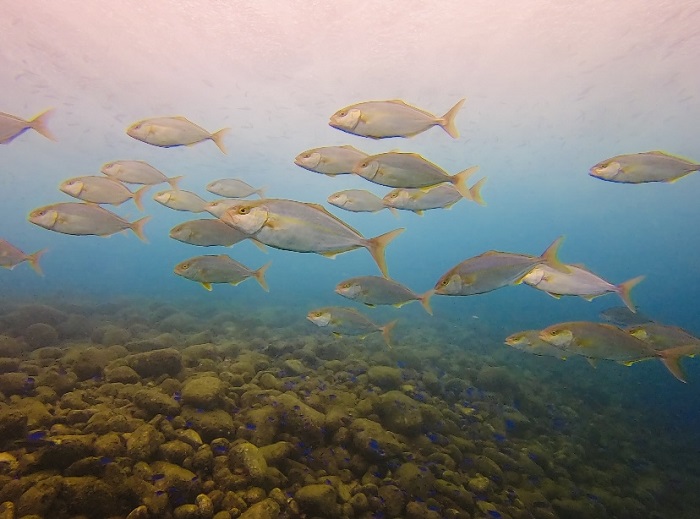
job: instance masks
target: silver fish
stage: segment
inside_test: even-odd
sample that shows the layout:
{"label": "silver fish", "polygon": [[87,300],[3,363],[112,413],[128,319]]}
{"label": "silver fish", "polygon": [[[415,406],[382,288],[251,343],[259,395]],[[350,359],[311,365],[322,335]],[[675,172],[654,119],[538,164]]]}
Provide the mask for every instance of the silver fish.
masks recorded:
{"label": "silver fish", "polygon": [[545,264],[541,264],[534,268],[522,278],[523,282],[556,298],[567,295],[578,296],[590,301],[596,297],[615,292],[632,312],[636,312],[636,308],[631,299],[630,294],[631,289],[644,279],[644,276],[639,276],[617,285],[612,284],[598,276],[582,266],[566,264],[569,273],[564,273]]}
{"label": "silver fish", "polygon": [[471,167],[454,175],[450,175],[440,167],[416,153],[394,152],[389,152],[370,156],[355,165],[352,172],[371,182],[389,187],[400,188],[425,188],[444,183],[451,183],[466,200],[472,200],[473,196],[466,183],[467,179],[477,170],[478,166]]}
{"label": "silver fish", "polygon": [[358,248],[366,248],[371,254],[384,276],[388,277],[385,259],[385,246],[404,230],[398,229],[370,239],[364,237],[357,231],[319,205],[283,199],[262,199],[253,201],[242,201],[225,211],[221,220],[263,243],[279,249],[301,252],[317,253],[329,257]]}
{"label": "silver fish", "polygon": [[128,127],[126,132],[130,137],[155,146],[164,147],[189,146],[207,140],[212,140],[223,153],[227,153],[222,139],[231,128],[224,128],[214,133],[211,133],[181,116],[160,117],[145,119],[137,122]]}
{"label": "silver fish", "polygon": [[184,222],[174,227],[170,230],[169,236],[174,239],[186,243],[199,246],[231,246],[249,237],[245,234],[229,226],[217,219],[199,219]]}
{"label": "silver fish", "polygon": [[8,144],[26,131],[32,129],[49,139],[55,142],[55,138],[46,125],[48,120],[52,114],[53,108],[45,111],[28,121],[10,114],[0,112],[0,144]]}
{"label": "silver fish", "polygon": [[180,176],[172,177],[167,177],[161,172],[146,162],[138,160],[120,160],[103,164],[100,171],[107,176],[125,183],[152,185],[156,185],[165,182],[169,183],[173,189],[177,189],[178,182],[184,177]]}
{"label": "silver fish", "polygon": [[685,345],[700,345],[700,339],[696,337],[679,327],[665,325],[658,323],[647,323],[626,328],[625,331],[648,344],[653,348],[657,350],[664,350]]}
{"label": "silver fish", "polygon": [[561,349],[546,342],[539,338],[539,330],[527,330],[512,334],[505,339],[505,343],[517,350],[540,356],[545,356],[566,359],[566,353]]}
{"label": "silver fish", "polygon": [[351,134],[368,137],[376,139],[392,137],[411,137],[424,131],[434,126],[441,126],[452,138],[459,138],[459,133],[454,122],[455,117],[465,100],[461,99],[444,116],[438,117],[428,112],[408,104],[401,100],[373,101],[357,103],[341,109],[331,116],[329,124],[333,127]]}
{"label": "silver fish", "polygon": [[194,213],[198,213],[206,211],[205,206],[209,203],[194,193],[186,190],[173,189],[159,192],[154,195],[153,199],[163,205],[171,209],[181,211],[186,211]]}
{"label": "silver fish", "polygon": [[11,270],[21,263],[26,261],[34,270],[38,274],[43,276],[43,274],[39,261],[41,257],[46,251],[46,249],[42,249],[32,254],[27,254],[22,251],[5,240],[0,239],[0,267],[6,268]]}
{"label": "silver fish", "polygon": [[225,283],[236,285],[253,276],[265,291],[269,291],[265,278],[265,273],[270,265],[270,262],[257,270],[252,270],[226,255],[208,255],[191,258],[176,265],[174,273],[201,284],[207,290],[212,291],[212,283]]}
{"label": "silver fish", "polygon": [[617,307],[611,307],[600,312],[599,317],[617,326],[626,327],[641,324],[651,323],[653,320],[647,316],[640,313],[637,309],[636,313],[632,312],[625,306],[619,306]]}
{"label": "silver fish", "polygon": [[120,182],[109,177],[97,176],[82,176],[72,178],[62,182],[59,188],[62,192],[79,199],[88,202],[100,204],[104,204],[119,205],[128,200],[133,198],[135,204],[139,210],[143,211],[142,200],[143,195],[151,186],[144,186],[136,191],[132,192]]}
{"label": "silver fish", "polygon": [[243,181],[238,179],[220,179],[207,184],[206,189],[210,192],[220,196],[232,198],[246,198],[256,193],[260,198],[264,198],[265,188],[255,188]]}
{"label": "silver fish", "polygon": [[349,145],[342,146],[332,146],[316,148],[305,151],[296,156],[294,161],[296,165],[308,170],[330,176],[334,176],[342,174],[351,174],[354,166],[360,161],[367,157],[367,154]]}
{"label": "silver fish", "polygon": [[107,236],[130,228],[142,241],[147,242],[143,230],[144,225],[150,220],[150,215],[133,222],[129,222],[100,206],[88,203],[58,203],[39,208],[32,211],[29,216],[29,221],[43,228],[61,233],[75,235],[92,235]]}
{"label": "silver fish", "polygon": [[388,347],[392,348],[391,338],[390,334],[397,321],[395,320],[382,326],[376,324],[355,309],[343,307],[325,307],[310,311],[307,315],[307,319],[317,326],[330,329],[333,334],[337,336],[349,335],[364,338],[372,333],[381,332],[384,339]]}
{"label": "silver fish", "polygon": [[673,182],[693,172],[700,170],[700,164],[692,162],[688,159],[661,151],[652,151],[634,154],[619,155],[603,161],[590,168],[590,175],[597,178],[611,182],[624,183]]}
{"label": "silver fish", "polygon": [[545,251],[541,256],[535,256],[505,252],[491,250],[463,261],[451,269],[439,279],[435,286],[435,292],[442,295],[463,296],[485,293],[507,285],[520,283],[523,277],[536,266],[545,263],[565,272],[569,272],[566,268],[557,258],[557,251],[564,237],[560,237],[555,240]]}
{"label": "silver fish", "polygon": [[334,193],[327,198],[328,203],[337,207],[353,212],[377,212],[387,208],[382,199],[368,191],[356,189],[350,189]]}
{"label": "silver fish", "polygon": [[224,215],[227,210],[235,206],[239,205],[241,201],[237,199],[230,199],[226,198],[212,201],[208,203],[204,206],[204,209],[215,217],[220,218]]}
{"label": "silver fish", "polygon": [[[395,189],[384,196],[383,200],[386,205],[396,209],[412,211],[420,215],[426,210],[442,208],[449,208],[463,198],[462,194],[451,184],[440,184],[424,190],[415,188],[403,188]],[[472,201],[473,200],[481,205],[486,205],[482,197],[480,191],[487,178],[483,178],[469,189]]]}
{"label": "silver fish", "polygon": [[342,281],[336,285],[335,292],[344,297],[361,302],[368,306],[383,305],[389,305],[400,307],[412,301],[420,301],[423,307],[428,314],[432,315],[432,310],[430,306],[430,299],[434,292],[429,290],[423,294],[417,294],[396,281],[376,276],[359,276]]}

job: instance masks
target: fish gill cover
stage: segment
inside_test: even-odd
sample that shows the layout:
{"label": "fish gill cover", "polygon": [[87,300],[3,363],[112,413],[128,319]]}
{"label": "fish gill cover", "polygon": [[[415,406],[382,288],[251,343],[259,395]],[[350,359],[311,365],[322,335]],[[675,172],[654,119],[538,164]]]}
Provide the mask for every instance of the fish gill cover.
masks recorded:
{"label": "fish gill cover", "polygon": [[[700,374],[692,358],[700,351],[698,264],[698,92],[699,10],[693,1],[651,6],[640,0],[618,3],[589,0],[570,5],[539,1],[494,7],[491,2],[336,2],[331,6],[291,3],[81,3],[71,0],[59,3],[22,2],[3,8],[0,65],[0,267],[0,366],[0,507],[4,514],[45,516],[234,517],[246,511],[274,517],[695,517]],[[31,486],[44,468],[59,474]]]}

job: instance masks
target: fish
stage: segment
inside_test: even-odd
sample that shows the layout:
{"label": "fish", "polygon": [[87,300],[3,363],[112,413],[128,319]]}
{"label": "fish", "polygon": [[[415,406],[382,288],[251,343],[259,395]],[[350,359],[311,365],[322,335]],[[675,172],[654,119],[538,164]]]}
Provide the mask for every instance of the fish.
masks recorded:
{"label": "fish", "polygon": [[211,133],[181,116],[172,117],[158,117],[141,120],[128,127],[126,133],[132,138],[155,146],[166,147],[189,146],[207,140],[212,140],[223,153],[228,153],[223,142],[223,137],[229,132],[231,128],[224,128],[214,133]]}
{"label": "fish", "polygon": [[519,284],[524,276],[536,266],[542,264],[547,264],[559,270],[567,272],[566,268],[556,256],[564,237],[559,237],[549,246],[541,256],[535,256],[491,250],[474,257],[466,259],[445,273],[437,282],[434,288],[436,294],[456,296],[474,295],[484,293],[512,284]]}
{"label": "fish", "polygon": [[224,254],[219,255],[207,255],[190,258],[176,265],[174,273],[187,279],[198,282],[207,290],[211,292],[213,283],[227,283],[235,286],[247,279],[253,277],[265,291],[270,292],[265,279],[265,273],[272,262],[269,262],[257,270],[252,270]]}
{"label": "fish", "polygon": [[548,343],[539,338],[540,330],[526,330],[512,334],[505,339],[505,343],[517,350],[539,356],[545,356],[559,358],[563,360],[567,358],[566,354],[563,350]]}
{"label": "fish", "polygon": [[641,313],[637,309],[636,313],[632,312],[625,306],[620,306],[616,307],[612,307],[604,310],[598,314],[600,318],[617,326],[623,327],[654,322],[652,319]]}
{"label": "fish", "polygon": [[373,238],[365,238],[357,231],[319,205],[284,199],[261,199],[253,201],[242,201],[225,211],[220,219],[226,223],[253,237],[260,242],[279,249],[305,253],[316,253],[332,258],[338,254],[359,248],[367,248],[384,276],[389,278],[385,258],[385,249],[389,242],[404,231],[403,227]]}
{"label": "fish", "polygon": [[209,203],[194,193],[189,191],[176,189],[172,189],[158,192],[154,195],[153,199],[163,205],[171,209],[181,211],[186,211],[195,213],[206,212],[205,205]]}
{"label": "fish", "polygon": [[146,162],[139,160],[118,160],[103,164],[100,171],[107,176],[125,183],[152,185],[156,185],[165,182],[171,185],[172,189],[177,189],[179,181],[184,177],[180,176],[172,177],[167,177],[161,172]]}
{"label": "fish", "polygon": [[238,179],[220,179],[209,183],[206,187],[207,191],[220,196],[232,198],[245,198],[255,194],[264,199],[265,187],[256,189],[243,181]]}
{"label": "fish", "polygon": [[169,236],[174,239],[189,244],[200,246],[231,246],[249,237],[245,234],[229,226],[217,219],[199,219],[187,221],[177,225],[170,230]]}
{"label": "fish", "polygon": [[359,336],[363,339],[370,334],[377,332],[381,332],[383,338],[388,347],[392,349],[391,332],[398,321],[397,319],[382,326],[376,324],[361,313],[352,308],[344,307],[324,307],[309,311],[306,318],[317,326],[329,329],[335,336]]}
{"label": "fish", "polygon": [[539,338],[546,342],[566,352],[596,360],[610,360],[628,366],[638,362],[650,359],[659,359],[674,377],[683,383],[687,382],[684,374],[680,365],[680,359],[685,356],[692,356],[700,352],[700,345],[688,345],[657,351],[648,344],[622,329],[606,323],[599,323],[583,321],[556,323],[540,331]]}
{"label": "fish", "polygon": [[3,239],[0,239],[0,267],[1,267],[11,270],[18,265],[26,261],[38,275],[43,276],[43,272],[39,263],[40,259],[47,250],[48,249],[42,249],[31,254],[27,254]]}
{"label": "fish", "polygon": [[52,141],[56,141],[56,139],[47,127],[47,123],[53,112],[53,109],[48,109],[28,121],[10,114],[0,112],[0,144],[8,144],[28,130],[32,129]]}
{"label": "fish", "polygon": [[226,198],[212,201],[205,204],[204,209],[215,217],[220,218],[229,209],[240,204],[242,202],[237,199],[230,199]]}
{"label": "fish", "polygon": [[132,198],[135,204],[139,210],[143,211],[142,198],[145,193],[150,187],[146,185],[134,192],[130,190],[120,182],[109,177],[97,176],[82,176],[68,179],[61,183],[59,187],[61,191],[75,198],[88,202],[99,204],[104,204],[119,205]]}
{"label": "fish", "polygon": [[659,323],[645,323],[647,324],[638,325],[625,328],[626,332],[643,341],[656,350],[663,350],[685,345],[700,345],[700,339],[679,327],[666,325]]}
{"label": "fish", "polygon": [[466,183],[467,179],[478,170],[478,166],[474,166],[454,175],[450,175],[440,167],[416,153],[396,152],[389,152],[369,156],[356,164],[352,172],[369,181],[377,184],[395,188],[426,188],[447,182],[452,184],[466,200],[473,200],[473,196]]}
{"label": "fish", "polygon": [[617,285],[612,284],[580,265],[573,265],[567,264],[568,273],[564,273],[545,264],[537,266],[522,278],[523,282],[556,298],[567,295],[578,296],[589,301],[608,293],[616,293],[631,312],[636,312],[636,308],[630,297],[630,290],[645,278],[645,276],[639,276]]}
{"label": "fish", "polygon": [[107,236],[130,228],[142,241],[148,242],[142,230],[151,217],[147,216],[133,222],[129,222],[98,205],[87,203],[78,203],[71,202],[53,204],[34,209],[29,215],[28,220],[41,227],[57,232],[73,235],[90,235]]}
{"label": "fish", "polygon": [[[383,200],[386,205],[392,208],[403,210],[412,211],[420,215],[426,210],[442,208],[449,208],[463,198],[462,194],[451,184],[443,183],[427,189],[409,188],[401,188],[395,189],[384,196]],[[480,193],[480,191],[487,178],[483,178],[469,189],[472,200],[482,205],[486,205]]]}
{"label": "fish", "polygon": [[459,138],[459,132],[453,120],[466,100],[461,98],[444,116],[440,117],[408,104],[401,100],[371,101],[357,103],[338,110],[330,118],[329,125],[342,131],[355,135],[377,139],[395,137],[412,137],[429,129],[434,126],[440,126],[453,138]]}
{"label": "fish", "polygon": [[377,212],[387,208],[382,199],[368,191],[356,189],[350,189],[331,194],[327,199],[328,203],[337,207],[353,212]]}
{"label": "fish", "polygon": [[359,162],[369,155],[349,145],[342,146],[332,146],[316,148],[304,151],[296,156],[294,160],[295,164],[310,171],[330,176],[334,176],[344,174],[352,174],[352,168]]}
{"label": "fish", "polygon": [[663,182],[672,183],[700,169],[700,165],[686,158],[670,154],[663,151],[651,151],[642,153],[619,155],[602,161],[590,168],[589,175],[602,180],[619,183],[630,183],[634,184],[654,182]]}
{"label": "fish", "polygon": [[419,301],[427,313],[432,315],[432,310],[430,306],[430,299],[433,294],[433,290],[429,290],[420,295],[415,293],[403,285],[393,280],[375,276],[360,276],[341,281],[335,286],[335,292],[344,297],[361,302],[368,306],[383,305],[389,305],[400,307],[412,301]]}

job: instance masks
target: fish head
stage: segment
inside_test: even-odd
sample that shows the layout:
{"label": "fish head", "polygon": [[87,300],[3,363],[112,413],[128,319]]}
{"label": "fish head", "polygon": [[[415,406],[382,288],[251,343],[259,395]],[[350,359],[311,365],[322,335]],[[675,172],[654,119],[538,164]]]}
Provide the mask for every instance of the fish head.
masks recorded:
{"label": "fish head", "polygon": [[77,198],[81,193],[85,187],[84,182],[78,179],[68,179],[62,183],[59,187],[61,191],[69,195],[73,196]]}
{"label": "fish head", "polygon": [[540,339],[558,348],[566,348],[571,344],[574,338],[571,330],[557,325],[553,325],[540,331],[539,336]]}
{"label": "fish head", "polygon": [[443,295],[457,295],[461,294],[465,286],[463,277],[456,273],[448,273],[438,280],[434,288],[435,293]]}
{"label": "fish head", "polygon": [[219,200],[215,200],[204,205],[204,209],[211,214],[219,219],[226,211],[226,210],[236,205],[241,203],[240,200],[224,199]]}
{"label": "fish head", "polygon": [[176,265],[174,269],[174,273],[180,276],[184,277],[188,279],[195,279],[196,275],[196,271],[193,261],[190,259],[182,262]]}
{"label": "fish head", "polygon": [[307,319],[319,327],[323,327],[328,326],[331,320],[331,315],[329,311],[323,310],[311,310],[307,315]]}
{"label": "fish head", "polygon": [[401,189],[394,189],[384,196],[383,200],[385,204],[391,207],[395,207],[400,204],[409,200],[409,194],[405,190]]}
{"label": "fish head", "polygon": [[355,299],[359,295],[361,291],[361,287],[359,284],[351,282],[341,282],[336,285],[335,290],[336,293],[344,297],[351,299]]}
{"label": "fish head", "polygon": [[153,126],[145,121],[140,121],[133,124],[126,129],[127,135],[138,140],[145,140],[149,135],[153,133]]}
{"label": "fish head", "polygon": [[377,174],[379,170],[379,162],[375,160],[368,159],[364,159],[359,162],[353,167],[352,172],[353,173],[370,180],[374,178]]}
{"label": "fish head", "polygon": [[221,181],[217,180],[207,184],[205,189],[210,192],[217,194],[219,194],[218,193],[220,189],[220,182]]}
{"label": "fish head", "polygon": [[320,164],[322,158],[321,153],[315,150],[308,150],[303,152],[296,156],[294,160],[295,164],[303,168],[311,170],[316,167]]}
{"label": "fish head", "polygon": [[525,348],[531,345],[531,343],[527,333],[520,331],[522,332],[517,332],[507,337],[504,342],[508,345],[513,347],[520,348]]}
{"label": "fish head", "polygon": [[113,176],[118,174],[122,170],[121,165],[117,162],[110,162],[103,164],[100,170],[102,173],[108,176]]}
{"label": "fish head", "polygon": [[328,203],[333,205],[337,207],[343,207],[347,204],[349,200],[347,194],[343,193],[334,193],[327,198]]}
{"label": "fish head", "polygon": [[162,191],[155,194],[153,197],[154,200],[164,205],[165,205],[170,202],[174,198],[172,192],[169,190],[165,190],[167,191]]}
{"label": "fish head", "polygon": [[542,268],[536,267],[521,278],[521,281],[529,285],[533,286],[537,286],[545,277],[545,272]]}
{"label": "fish head", "polygon": [[249,202],[240,202],[226,210],[220,218],[226,224],[248,235],[252,235],[258,232],[267,223],[269,216],[269,210],[263,205],[259,205]]}
{"label": "fish head", "polygon": [[590,169],[590,175],[594,177],[599,178],[603,180],[614,180],[622,171],[622,167],[620,163],[616,161],[606,161],[598,164],[594,166]]}
{"label": "fish head", "polygon": [[176,226],[171,229],[169,235],[172,238],[181,241],[183,241],[191,239],[193,235],[193,231],[188,226],[183,223]]}
{"label": "fish head", "polygon": [[59,216],[58,211],[49,207],[43,207],[35,210],[30,213],[28,219],[30,222],[47,229],[52,229],[58,220]]}
{"label": "fish head", "polygon": [[346,131],[351,131],[356,128],[361,118],[362,114],[361,110],[358,108],[353,108],[350,107],[339,110],[330,117],[329,125],[335,128]]}

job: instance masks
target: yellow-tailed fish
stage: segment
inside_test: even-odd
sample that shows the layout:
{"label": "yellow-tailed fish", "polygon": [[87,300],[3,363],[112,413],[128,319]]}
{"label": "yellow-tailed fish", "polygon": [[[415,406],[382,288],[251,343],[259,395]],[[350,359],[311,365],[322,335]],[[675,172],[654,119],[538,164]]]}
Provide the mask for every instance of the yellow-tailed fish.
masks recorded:
{"label": "yellow-tailed fish", "polygon": [[169,236],[174,239],[188,244],[200,246],[231,246],[249,237],[247,235],[227,225],[218,219],[199,219],[184,222],[173,227],[170,231]]}
{"label": "yellow-tailed fish", "polygon": [[332,146],[316,148],[305,151],[296,156],[294,161],[296,165],[313,172],[324,174],[329,176],[333,176],[352,173],[352,168],[360,161],[367,157],[367,154],[349,145],[342,146]]}
{"label": "yellow-tailed fish", "polygon": [[21,263],[26,261],[34,270],[38,274],[43,276],[43,274],[39,261],[41,257],[46,251],[46,249],[42,249],[32,254],[27,254],[22,251],[5,240],[0,239],[0,267],[6,268],[11,270]]}
{"label": "yellow-tailed fish", "polygon": [[186,190],[173,189],[159,192],[154,195],[153,199],[163,205],[171,209],[181,211],[186,211],[194,213],[198,213],[206,211],[205,206],[209,203],[194,193]]}
{"label": "yellow-tailed fish", "polygon": [[126,132],[130,137],[155,146],[163,147],[190,146],[206,140],[212,140],[223,153],[227,153],[222,139],[231,128],[224,128],[216,132],[211,133],[181,116],[160,117],[145,119],[137,122],[128,127]]}
{"label": "yellow-tailed fish", "polygon": [[388,208],[379,197],[366,190],[350,189],[334,193],[327,198],[328,203],[345,210],[353,212],[376,212]]}
{"label": "yellow-tailed fish", "polygon": [[319,205],[283,199],[262,199],[253,201],[241,201],[227,210],[219,219],[265,244],[280,249],[306,253],[317,253],[328,257],[359,248],[366,248],[371,254],[383,275],[388,278],[385,257],[385,246],[405,229],[398,229],[373,238],[365,238],[357,231]]}
{"label": "yellow-tailed fish", "polygon": [[389,305],[400,307],[412,301],[420,301],[423,307],[428,314],[432,315],[432,310],[430,306],[430,299],[433,294],[433,290],[429,290],[423,294],[418,294],[396,281],[376,276],[359,276],[342,281],[336,285],[335,292],[344,297],[363,303],[368,306],[383,305]]}
{"label": "yellow-tailed fish", "polygon": [[540,330],[526,330],[512,334],[505,339],[505,343],[517,350],[539,356],[545,356],[558,358],[564,360],[567,358],[566,353],[561,349],[546,342],[539,338]]}
{"label": "yellow-tailed fish", "polygon": [[496,251],[492,250],[463,261],[451,269],[440,278],[435,286],[435,293],[442,295],[463,296],[485,293],[507,285],[520,283],[523,277],[537,265],[546,264],[564,272],[568,272],[567,268],[557,259],[557,251],[564,237],[559,237],[549,246],[541,256],[535,256]]}
{"label": "yellow-tailed fish", "polygon": [[180,263],[174,268],[174,273],[188,279],[200,283],[206,290],[212,291],[212,283],[226,283],[234,286],[251,277],[255,279],[265,291],[269,291],[265,278],[265,273],[269,266],[269,262],[257,270],[252,270],[227,256],[228,255],[207,255],[191,258]]}
{"label": "yellow-tailed fish", "polygon": [[55,138],[46,125],[48,120],[52,114],[53,109],[48,109],[30,120],[26,120],[10,114],[0,112],[0,144],[8,144],[26,131],[31,129],[36,131],[40,134],[49,139],[55,142]]}
{"label": "yellow-tailed fish", "polygon": [[452,138],[459,138],[459,133],[454,121],[456,115],[466,99],[461,99],[445,115],[439,117],[424,110],[408,104],[401,100],[374,101],[362,102],[345,107],[331,116],[329,124],[333,127],[351,134],[377,139],[392,137],[410,137],[423,132],[434,126],[441,126]]}
{"label": "yellow-tailed fish", "polygon": [[130,228],[142,241],[148,242],[142,230],[144,226],[150,219],[150,215],[133,222],[129,222],[117,215],[97,205],[89,203],[59,203],[45,206],[34,210],[28,216],[29,221],[41,227],[57,232],[74,235],[90,235],[107,236]]}
{"label": "yellow-tailed fish", "polygon": [[335,336],[359,336],[363,339],[372,333],[381,332],[383,338],[388,347],[392,348],[391,332],[398,320],[395,320],[382,326],[374,323],[361,313],[352,308],[342,307],[325,307],[310,311],[307,315],[307,319],[317,326],[329,329]]}
{"label": "yellow-tailed fish", "polygon": [[256,193],[260,198],[264,198],[265,188],[264,187],[256,189],[240,179],[219,179],[207,184],[206,189],[210,192],[217,195],[230,198],[246,198]]}
{"label": "yellow-tailed fish", "polygon": [[578,296],[589,301],[608,293],[616,293],[632,312],[636,312],[636,308],[631,299],[630,294],[631,289],[643,280],[645,276],[639,276],[617,285],[613,285],[582,266],[566,264],[569,272],[565,273],[550,266],[543,264],[537,266],[522,278],[523,282],[556,298],[563,296]]}
{"label": "yellow-tailed fish", "polygon": [[685,345],[700,345],[700,338],[696,337],[679,327],[671,326],[653,322],[624,328],[626,332],[647,343],[653,348],[657,350],[664,350]]}
{"label": "yellow-tailed fish", "polygon": [[619,183],[626,183],[673,182],[693,172],[700,170],[700,165],[686,158],[674,155],[661,151],[651,151],[633,154],[619,155],[603,161],[590,168],[590,175],[603,180]]}
{"label": "yellow-tailed fish", "polygon": [[131,191],[120,182],[109,177],[97,176],[83,176],[71,178],[65,181],[60,184],[59,189],[63,192],[78,199],[88,202],[102,204],[119,205],[132,198],[135,204],[139,210],[143,211],[142,197],[151,186],[144,186],[134,192]]}
{"label": "yellow-tailed fish", "polygon": [[599,313],[600,318],[614,325],[621,327],[625,327],[654,322],[651,318],[639,312],[639,309],[635,312],[630,311],[628,307],[624,306],[619,306],[606,309]]}
{"label": "yellow-tailed fish", "polygon": [[166,182],[171,185],[172,189],[177,189],[178,183],[182,178],[182,176],[168,177],[145,161],[135,160],[119,160],[106,163],[101,167],[101,172],[107,176],[122,182],[135,184],[154,185]]}
{"label": "yellow-tailed fish", "polygon": [[385,153],[369,156],[356,164],[353,169],[354,173],[371,182],[389,187],[400,188],[426,188],[445,183],[451,183],[466,200],[473,200],[473,195],[466,183],[467,179],[478,170],[478,166],[471,167],[454,175],[450,175],[440,167],[416,153],[392,152]]}
{"label": "yellow-tailed fish", "polygon": [[[395,189],[384,196],[383,200],[386,205],[392,208],[414,212],[420,215],[426,210],[442,208],[448,209],[463,198],[462,194],[452,185],[444,183],[427,189],[409,188],[401,188]],[[485,205],[482,197],[480,191],[487,178],[483,178],[470,188],[471,199],[481,205]]]}
{"label": "yellow-tailed fish", "polygon": [[611,360],[628,366],[637,362],[656,358],[660,360],[675,378],[683,382],[687,382],[680,365],[680,359],[685,356],[692,356],[700,352],[700,345],[686,345],[658,351],[643,341],[621,329],[609,324],[583,321],[559,323],[548,327],[538,333],[541,339],[566,352],[595,360]]}

